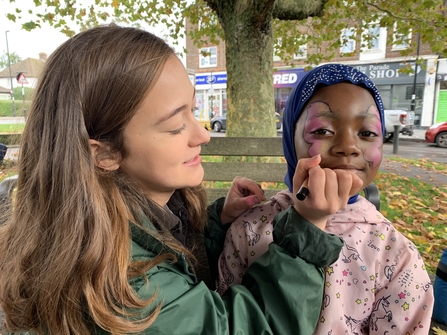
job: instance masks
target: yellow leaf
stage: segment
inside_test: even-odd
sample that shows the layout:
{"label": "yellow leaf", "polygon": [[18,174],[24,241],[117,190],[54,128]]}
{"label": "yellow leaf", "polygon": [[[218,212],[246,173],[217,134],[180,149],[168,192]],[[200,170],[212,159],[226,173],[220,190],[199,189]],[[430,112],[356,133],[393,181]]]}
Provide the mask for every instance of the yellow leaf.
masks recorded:
{"label": "yellow leaf", "polygon": [[424,206],[426,205],[421,202],[416,200],[413,202],[415,205],[418,205],[422,207],[426,207]]}
{"label": "yellow leaf", "polygon": [[438,327],[432,327],[432,331],[433,330],[435,335],[447,335],[447,332],[443,330]]}

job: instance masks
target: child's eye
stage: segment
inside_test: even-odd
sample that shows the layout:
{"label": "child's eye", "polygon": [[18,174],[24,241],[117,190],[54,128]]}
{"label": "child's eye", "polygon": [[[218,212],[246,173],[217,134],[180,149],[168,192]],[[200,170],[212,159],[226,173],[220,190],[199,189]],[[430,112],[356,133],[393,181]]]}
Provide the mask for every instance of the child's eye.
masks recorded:
{"label": "child's eye", "polygon": [[193,113],[199,110],[199,108],[198,107],[194,107],[192,108],[191,109],[192,114]]}
{"label": "child's eye", "polygon": [[324,129],[319,129],[317,130],[312,132],[312,134],[317,135],[328,135],[332,133],[333,132],[328,131],[330,130]]}
{"label": "child's eye", "polygon": [[361,132],[358,134],[362,137],[375,137],[379,136],[374,132],[370,131],[364,131],[362,132]]}
{"label": "child's eye", "polygon": [[174,135],[178,135],[179,134],[186,129],[186,124],[182,124],[184,125],[181,128],[171,131],[168,132]]}

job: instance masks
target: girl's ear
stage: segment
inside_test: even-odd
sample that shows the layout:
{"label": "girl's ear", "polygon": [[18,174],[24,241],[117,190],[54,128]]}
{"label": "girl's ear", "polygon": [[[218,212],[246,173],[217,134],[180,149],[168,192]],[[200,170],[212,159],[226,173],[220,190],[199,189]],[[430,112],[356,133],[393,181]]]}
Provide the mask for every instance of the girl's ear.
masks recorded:
{"label": "girl's ear", "polygon": [[112,154],[109,147],[107,143],[102,142],[91,139],[89,141],[92,157],[94,161],[96,166],[104,170],[110,171],[117,170],[119,167],[118,154]]}

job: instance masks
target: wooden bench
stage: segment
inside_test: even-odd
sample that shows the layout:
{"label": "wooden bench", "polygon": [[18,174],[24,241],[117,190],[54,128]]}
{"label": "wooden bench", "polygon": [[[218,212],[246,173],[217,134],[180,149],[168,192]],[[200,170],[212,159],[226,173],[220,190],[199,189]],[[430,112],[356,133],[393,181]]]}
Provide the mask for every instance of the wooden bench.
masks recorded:
{"label": "wooden bench", "polygon": [[[212,137],[209,143],[202,146],[201,156],[244,156],[245,158],[241,161],[229,162],[225,161],[211,162],[201,161],[205,171],[204,182],[231,182],[235,176],[242,176],[250,178],[260,183],[265,182],[282,183],[271,189],[264,189],[267,199],[286,187],[283,183],[287,169],[287,165],[284,157],[282,143],[282,138],[278,137],[253,138],[229,137]],[[380,210],[380,198],[378,188],[373,184],[369,184],[363,191],[363,195]],[[223,188],[212,186],[205,186],[210,201],[227,194],[229,188]],[[250,157],[272,157],[271,162],[267,159],[263,161],[252,162]]]}

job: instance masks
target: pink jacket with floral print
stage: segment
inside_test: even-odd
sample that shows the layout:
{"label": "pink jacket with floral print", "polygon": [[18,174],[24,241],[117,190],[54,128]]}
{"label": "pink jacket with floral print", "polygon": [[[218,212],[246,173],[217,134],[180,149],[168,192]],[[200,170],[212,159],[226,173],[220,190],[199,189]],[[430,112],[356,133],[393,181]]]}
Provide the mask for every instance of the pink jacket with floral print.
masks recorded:
{"label": "pink jacket with floral print", "polygon": [[[412,242],[405,237],[364,198],[359,196],[357,202],[349,205],[332,216],[327,222],[326,231],[343,239],[345,244],[337,261],[325,269],[325,289],[322,308],[317,328],[314,334],[324,335],[353,334],[428,334],[430,326],[434,298],[431,282],[419,253]],[[241,215],[232,225],[227,232],[224,249],[219,260],[219,292],[222,293],[230,286],[241,282],[247,267],[265,251],[272,240],[273,220],[276,214],[293,205],[291,192],[282,191],[265,203]],[[312,244],[309,248],[319,248]]]}

